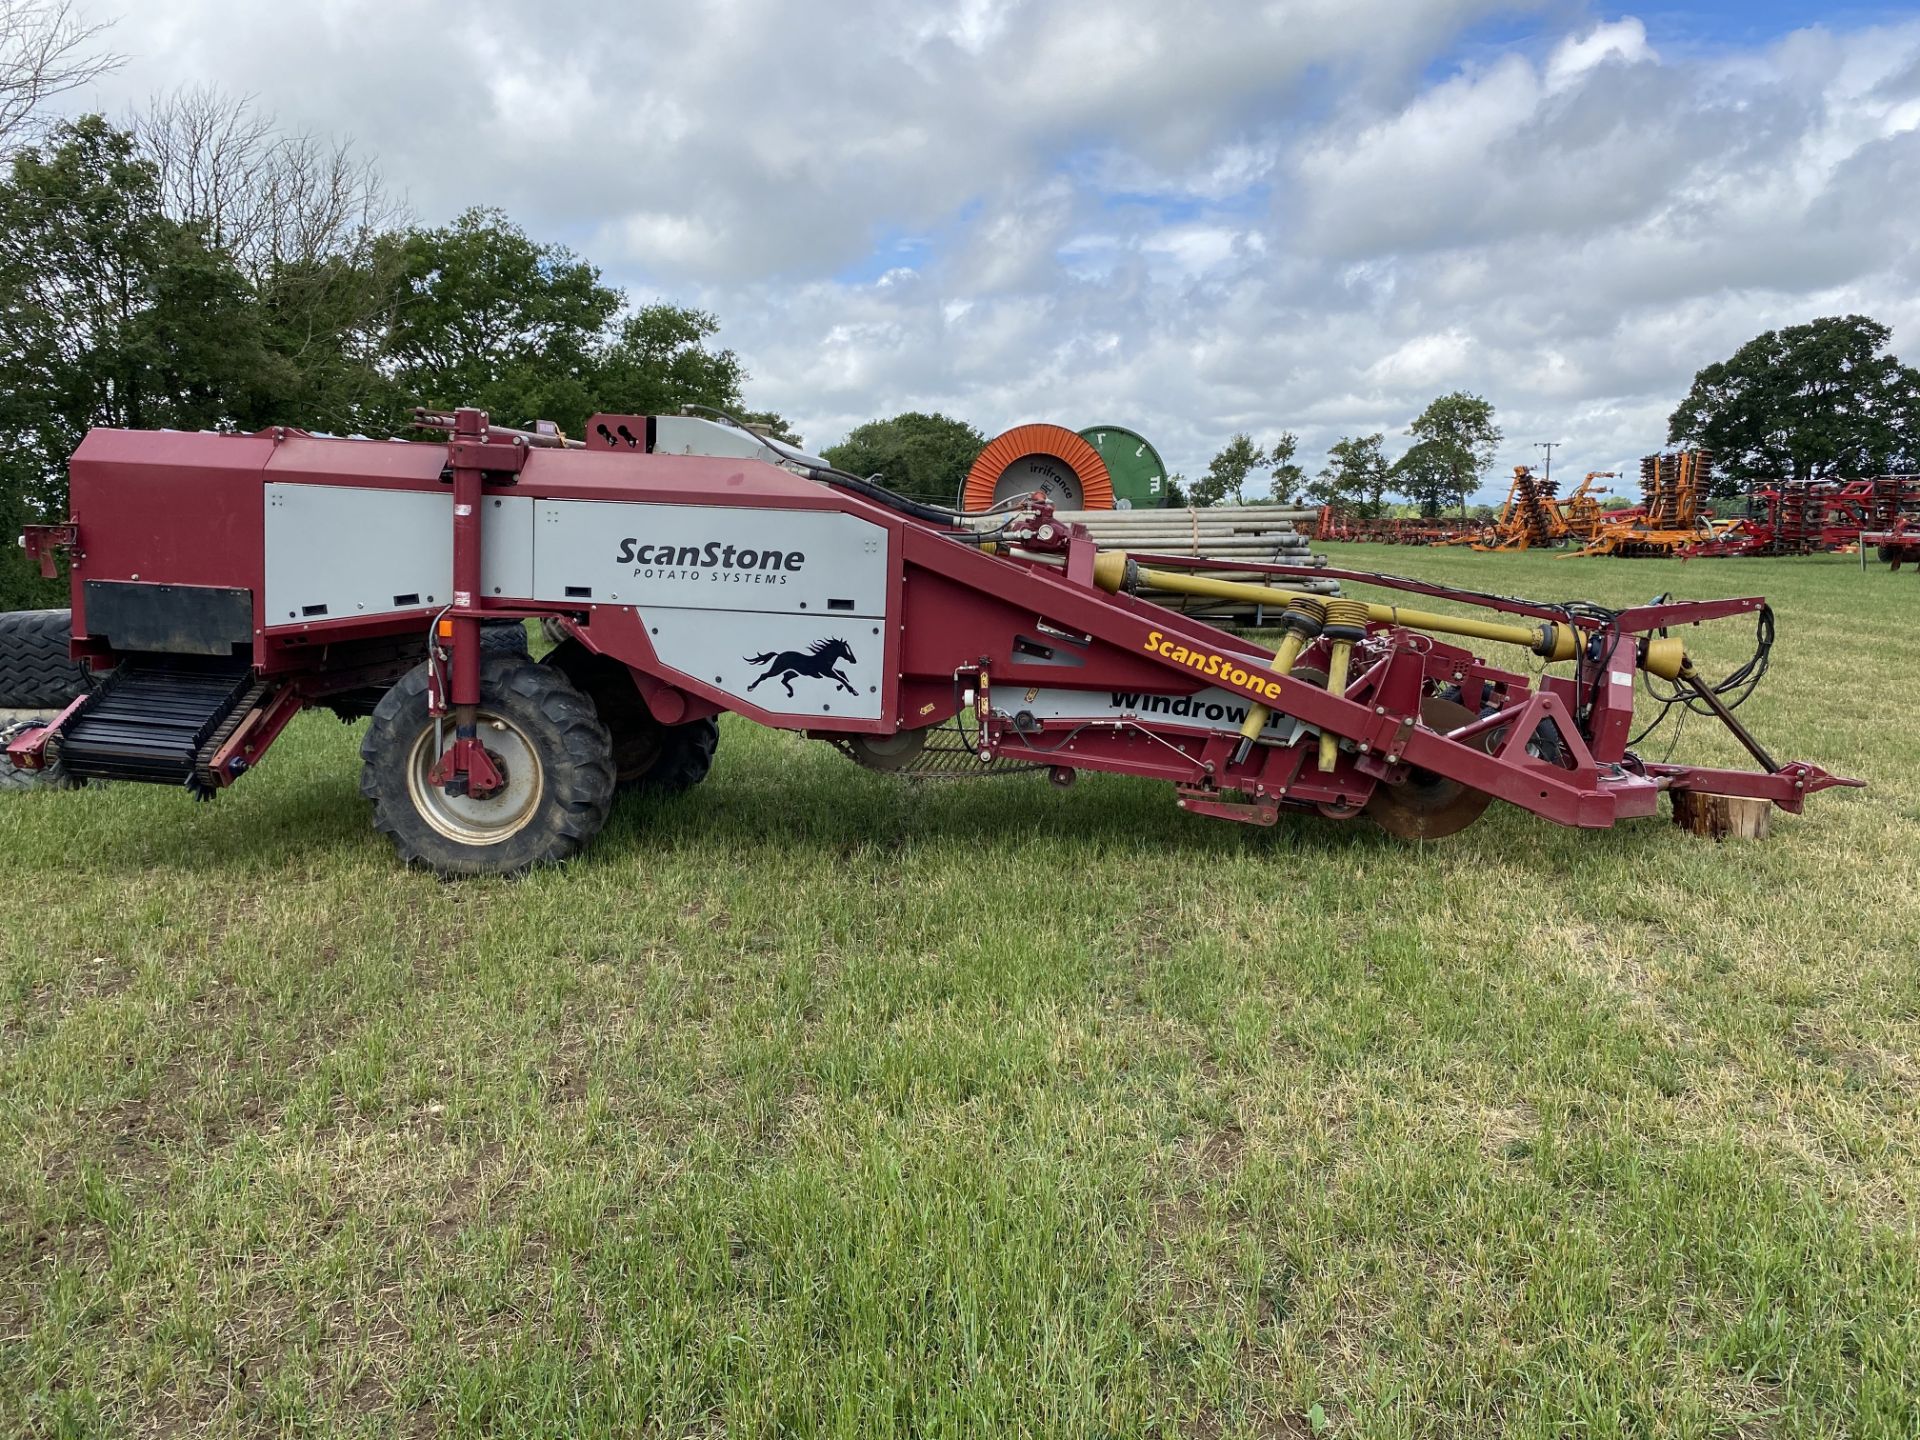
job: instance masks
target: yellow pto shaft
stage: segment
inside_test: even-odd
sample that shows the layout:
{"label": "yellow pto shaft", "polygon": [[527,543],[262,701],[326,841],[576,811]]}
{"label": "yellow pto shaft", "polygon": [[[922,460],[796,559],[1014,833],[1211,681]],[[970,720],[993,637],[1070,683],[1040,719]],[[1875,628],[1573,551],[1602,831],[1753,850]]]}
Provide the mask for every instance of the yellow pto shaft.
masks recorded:
{"label": "yellow pto shaft", "polygon": [[[1272,673],[1282,675],[1289,673],[1304,647],[1320,634],[1327,617],[1327,605],[1316,597],[1296,595],[1289,602],[1280,622],[1285,632],[1269,668]],[[1270,713],[1268,706],[1254,702],[1241,729],[1242,739],[1234,758],[1236,764],[1242,761],[1267,724]]]}
{"label": "yellow pto shaft", "polygon": [[[1363,602],[1347,599],[1326,601],[1326,620],[1323,633],[1331,642],[1326,689],[1332,695],[1344,697],[1348,682],[1353,646],[1365,637],[1367,624],[1371,621],[1370,606]],[[1323,729],[1319,737],[1318,768],[1324,774],[1336,769],[1338,740],[1332,732]]]}

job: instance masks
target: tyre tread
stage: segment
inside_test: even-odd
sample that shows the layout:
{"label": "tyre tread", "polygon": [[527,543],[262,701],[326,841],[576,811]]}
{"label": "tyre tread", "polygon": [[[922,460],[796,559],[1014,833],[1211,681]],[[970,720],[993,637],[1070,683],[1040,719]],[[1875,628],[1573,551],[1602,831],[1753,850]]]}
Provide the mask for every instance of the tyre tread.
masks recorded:
{"label": "tyre tread", "polygon": [[86,667],[70,659],[71,617],[70,610],[32,610],[0,613],[0,708],[60,708],[92,688],[93,681]]}

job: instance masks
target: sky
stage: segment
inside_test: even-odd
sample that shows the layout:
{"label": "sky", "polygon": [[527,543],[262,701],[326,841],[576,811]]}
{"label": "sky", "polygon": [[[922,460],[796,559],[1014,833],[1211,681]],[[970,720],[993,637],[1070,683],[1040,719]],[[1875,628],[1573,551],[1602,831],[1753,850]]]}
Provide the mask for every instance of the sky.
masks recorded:
{"label": "sky", "polygon": [[110,41],[128,63],[65,106],[124,115],[178,85],[211,84],[249,95],[285,127],[353,138],[426,225],[483,204],[588,257],[637,302],[662,299],[709,309],[749,372],[748,403],[782,412],[817,449],[868,419],[917,408],[964,417],[989,434],[1025,421],[1133,426],[1189,477],[1237,430],[1264,442],[1291,429],[1310,473],[1339,436],[1382,431],[1397,454],[1411,418],[1435,395],[1460,388],[1492,399],[1507,438],[1485,499],[1552,440],[1556,475],[1626,467],[1664,443],[1667,418],[1697,371],[1763,330],[1828,314],[1863,312],[1894,326],[1896,351],[1920,342],[1920,7],[1719,0],[1618,9],[1571,0],[1272,0],[1268,3],[779,0],[145,0],[116,17]]}

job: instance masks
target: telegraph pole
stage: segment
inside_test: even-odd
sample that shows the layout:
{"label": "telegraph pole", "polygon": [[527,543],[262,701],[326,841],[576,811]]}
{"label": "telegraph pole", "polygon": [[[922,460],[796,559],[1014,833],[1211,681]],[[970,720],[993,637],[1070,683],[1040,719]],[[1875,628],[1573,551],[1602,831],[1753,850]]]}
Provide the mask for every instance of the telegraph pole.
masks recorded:
{"label": "telegraph pole", "polygon": [[1541,448],[1546,452],[1545,469],[1543,476],[1543,481],[1550,481],[1551,473],[1551,457],[1553,449],[1558,447],[1564,442],[1535,442],[1535,448]]}

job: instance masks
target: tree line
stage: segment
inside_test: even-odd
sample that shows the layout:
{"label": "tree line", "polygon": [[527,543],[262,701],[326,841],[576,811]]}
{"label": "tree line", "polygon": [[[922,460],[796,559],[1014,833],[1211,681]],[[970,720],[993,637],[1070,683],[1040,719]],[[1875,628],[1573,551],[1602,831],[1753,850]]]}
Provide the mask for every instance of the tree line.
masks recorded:
{"label": "tree line", "polygon": [[1236,433],[1213,458],[1204,474],[1190,486],[1193,504],[1245,503],[1248,483],[1263,470],[1268,484],[1259,498],[1282,504],[1332,505],[1369,517],[1384,512],[1388,495],[1398,496],[1431,517],[1453,507],[1463,509],[1491,466],[1503,436],[1494,419],[1494,406],[1482,396],[1457,391],[1436,398],[1407,426],[1411,444],[1391,463],[1385,456],[1385,432],[1342,437],[1330,446],[1323,469],[1310,481],[1298,459],[1298,437],[1289,430],[1264,448],[1245,433]]}
{"label": "tree line", "polygon": [[[1259,499],[1320,504],[1333,503],[1367,514],[1379,513],[1388,493],[1401,494],[1434,515],[1446,506],[1461,504],[1479,485],[1502,439],[1490,403],[1481,397],[1459,392],[1437,398],[1409,427],[1414,444],[1391,465],[1384,457],[1384,434],[1345,438],[1333,446],[1325,469],[1311,483],[1297,459],[1298,437],[1288,431],[1266,446],[1239,432],[1214,456],[1205,473],[1192,481],[1179,472],[1168,478],[1167,504],[1211,506]],[[884,474],[889,483],[920,499],[952,504],[987,437],[970,423],[938,413],[908,412],[858,425],[843,442],[823,452],[834,465],[861,475]]]}
{"label": "tree line", "polygon": [[[1920,469],[1920,372],[1891,353],[1891,328],[1869,317],[1845,314],[1765,332],[1697,373],[1688,393],[1669,417],[1665,443],[1709,449],[1717,457],[1711,498],[1724,504],[1770,483],[1852,478]],[[1330,446],[1321,470],[1310,480],[1292,430],[1263,445],[1246,432],[1232,434],[1199,477],[1170,476],[1168,504],[1208,506],[1262,501],[1336,506],[1366,518],[1383,514],[1396,499],[1430,518],[1466,505],[1487,481],[1503,437],[1490,400],[1457,390],[1436,398],[1407,426],[1407,447],[1390,461],[1385,431],[1342,436]],[[938,413],[910,412],[865,423],[825,454],[836,464],[864,475],[878,473],[922,499],[951,504],[987,437],[969,423]]]}
{"label": "tree line", "polygon": [[[575,434],[596,409],[669,414],[695,402],[741,412],[746,374],[735,352],[718,344],[716,318],[694,307],[635,302],[567,247],[537,241],[497,209],[473,208],[443,226],[408,225],[373,167],[344,145],[281,132],[247,102],[200,90],[170,97],[124,124],[96,115],[54,125],[16,146],[0,178],[0,535],[66,513],[66,460],[91,426],[249,431],[280,423],[329,433],[387,435],[402,431],[414,406],[478,405],[510,424],[546,418]],[[0,549],[0,608],[56,601],[58,586],[41,582],[11,544]],[[752,417],[786,431],[780,416],[758,411]]]}
{"label": "tree line", "polygon": [[[1920,469],[1920,372],[1891,353],[1891,328],[1866,316],[1847,314],[1768,331],[1741,346],[1732,356],[1698,371],[1688,393],[1669,417],[1665,443],[1709,450],[1717,457],[1711,498],[1725,503],[1765,485],[1864,477]],[[1241,502],[1248,482],[1265,468],[1273,501],[1336,505],[1362,516],[1380,515],[1393,495],[1431,517],[1465,503],[1488,475],[1502,438],[1491,403],[1479,396],[1457,391],[1435,399],[1407,428],[1412,442],[1394,461],[1386,459],[1384,432],[1342,437],[1330,447],[1324,469],[1309,483],[1296,461],[1297,437],[1288,431],[1264,450],[1243,433],[1232,436],[1191,491],[1195,504]]]}

